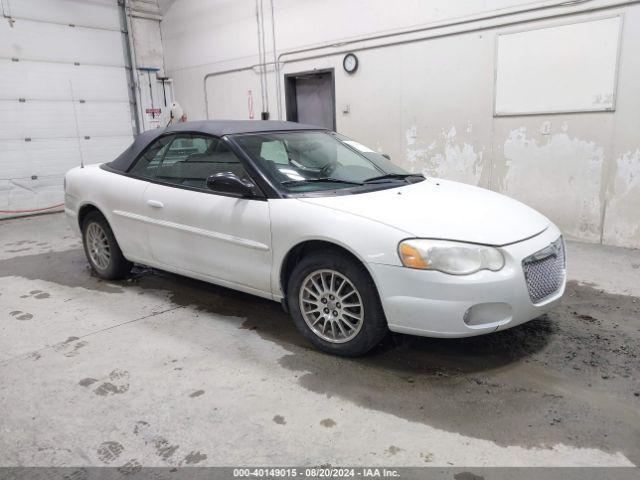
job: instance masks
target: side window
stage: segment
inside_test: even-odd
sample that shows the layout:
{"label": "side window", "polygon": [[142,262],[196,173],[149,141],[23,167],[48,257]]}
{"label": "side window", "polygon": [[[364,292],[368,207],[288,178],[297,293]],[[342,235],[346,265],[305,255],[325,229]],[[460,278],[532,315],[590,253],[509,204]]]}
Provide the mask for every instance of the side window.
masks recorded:
{"label": "side window", "polygon": [[162,167],[168,167],[176,163],[188,161],[191,156],[204,154],[217,145],[218,140],[213,138],[201,137],[190,135],[177,135],[170,144],[166,154],[162,163]]}
{"label": "side window", "polygon": [[164,145],[153,145],[139,160],[131,171],[135,175],[176,185],[201,188],[206,188],[206,181],[209,176],[219,173],[232,172],[244,179],[250,179],[240,161],[224,142],[213,137],[189,134],[180,134],[167,137]]}
{"label": "side window", "polygon": [[154,142],[136,162],[130,170],[130,173],[147,178],[152,178],[155,176],[155,172],[161,163],[167,151],[173,137],[169,136],[155,140]]}

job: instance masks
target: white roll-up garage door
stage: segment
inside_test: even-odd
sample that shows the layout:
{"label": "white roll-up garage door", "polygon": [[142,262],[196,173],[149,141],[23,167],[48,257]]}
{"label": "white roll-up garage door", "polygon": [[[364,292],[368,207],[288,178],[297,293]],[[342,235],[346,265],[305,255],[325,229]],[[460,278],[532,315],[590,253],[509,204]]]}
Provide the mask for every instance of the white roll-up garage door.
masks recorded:
{"label": "white roll-up garage door", "polygon": [[63,202],[63,176],[66,171],[78,165],[110,161],[132,142],[134,128],[129,90],[125,37],[122,31],[120,8],[115,0],[2,0],[3,17],[0,26],[0,218],[31,213],[58,206]]}

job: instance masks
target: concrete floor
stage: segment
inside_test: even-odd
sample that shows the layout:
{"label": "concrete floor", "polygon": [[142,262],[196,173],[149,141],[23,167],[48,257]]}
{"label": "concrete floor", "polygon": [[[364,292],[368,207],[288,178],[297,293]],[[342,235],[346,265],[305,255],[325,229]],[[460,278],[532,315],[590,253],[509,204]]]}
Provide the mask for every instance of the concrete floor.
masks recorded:
{"label": "concrete floor", "polygon": [[640,457],[640,251],[569,243],[570,280],[564,303],[551,314],[503,333],[463,340],[440,340],[395,336],[367,357],[348,361],[312,351],[276,303],[165,273],[139,268],[130,280],[110,283],[92,277],[80,246],[60,213],[0,222],[0,465],[57,466],[120,465],[261,465],[516,466],[639,465]]}

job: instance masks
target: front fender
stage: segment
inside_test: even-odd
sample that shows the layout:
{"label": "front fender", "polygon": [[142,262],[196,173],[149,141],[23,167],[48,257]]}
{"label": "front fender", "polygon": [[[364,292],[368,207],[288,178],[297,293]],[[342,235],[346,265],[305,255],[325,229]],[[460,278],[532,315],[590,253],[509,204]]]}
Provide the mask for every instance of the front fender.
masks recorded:
{"label": "front fender", "polygon": [[273,257],[272,273],[271,277],[272,293],[276,298],[282,298],[283,294],[280,282],[282,266],[288,253],[299,244],[313,240],[331,243],[343,248],[358,258],[371,274],[370,264],[401,265],[397,252],[397,245],[408,233],[381,223],[355,215],[338,211],[322,206],[302,202],[296,199],[277,199],[269,201],[272,233]]}

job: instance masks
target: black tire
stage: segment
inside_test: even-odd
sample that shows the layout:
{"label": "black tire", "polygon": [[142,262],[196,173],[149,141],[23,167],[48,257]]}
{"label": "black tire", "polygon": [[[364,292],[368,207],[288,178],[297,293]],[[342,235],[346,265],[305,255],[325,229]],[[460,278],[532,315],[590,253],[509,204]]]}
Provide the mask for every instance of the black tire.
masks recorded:
{"label": "black tire", "polygon": [[[84,251],[88,261],[93,271],[101,278],[109,280],[121,279],[127,276],[130,272],[133,264],[125,258],[105,217],[99,211],[92,211],[86,215],[82,223],[82,235]],[[89,249],[88,232],[92,224],[97,225],[105,234],[109,252],[109,259],[106,266],[100,266],[93,259]]]}
{"label": "black tire", "polygon": [[[307,339],[318,349],[324,352],[345,357],[353,357],[365,354],[382,341],[388,332],[387,322],[380,301],[375,284],[366,269],[356,260],[343,252],[331,251],[314,253],[302,258],[295,266],[289,278],[287,292],[287,301],[290,312],[296,326]],[[322,338],[312,330],[305,320],[302,312],[300,293],[304,282],[312,273],[326,269],[335,271],[348,279],[359,294],[364,308],[364,317],[360,329],[354,337],[343,343],[333,343]]]}

